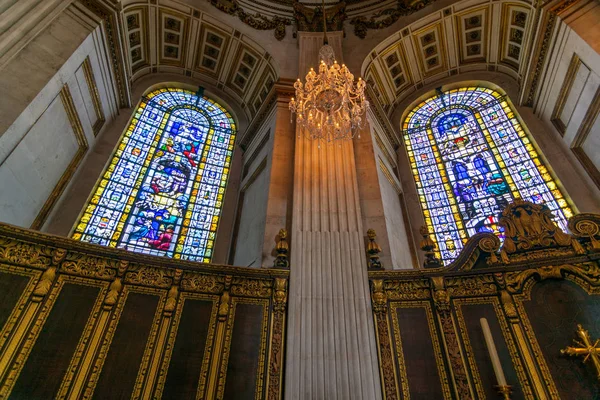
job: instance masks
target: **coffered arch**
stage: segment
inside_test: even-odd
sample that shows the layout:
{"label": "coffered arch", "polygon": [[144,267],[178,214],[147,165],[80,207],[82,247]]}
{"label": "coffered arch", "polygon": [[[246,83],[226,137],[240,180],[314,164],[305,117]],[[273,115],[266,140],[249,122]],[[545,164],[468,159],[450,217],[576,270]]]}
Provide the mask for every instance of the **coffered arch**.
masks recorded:
{"label": "coffered arch", "polygon": [[267,97],[272,86],[279,78],[279,67],[269,52],[247,35],[218,19],[199,9],[180,3],[159,1],[148,3],[131,3],[124,6],[120,13],[126,66],[131,85],[148,74],[165,73],[176,74],[197,80],[216,88],[232,98],[241,105],[247,119],[251,120]]}
{"label": "coffered arch", "polygon": [[424,86],[445,78],[469,72],[484,71],[496,71],[507,75],[520,82],[525,73],[528,60],[528,53],[534,27],[534,9],[531,2],[508,0],[494,2],[469,0],[459,2],[430,14],[401,29],[378,44],[363,62],[361,71],[364,78],[371,84],[374,96],[388,115],[392,113],[395,106]]}

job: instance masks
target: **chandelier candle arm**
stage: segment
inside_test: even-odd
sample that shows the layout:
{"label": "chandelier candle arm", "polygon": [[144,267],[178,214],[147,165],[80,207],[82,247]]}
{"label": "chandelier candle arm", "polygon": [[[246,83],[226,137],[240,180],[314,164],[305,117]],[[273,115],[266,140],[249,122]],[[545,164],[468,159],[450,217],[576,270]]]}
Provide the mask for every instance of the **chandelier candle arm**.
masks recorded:
{"label": "chandelier candle arm", "polygon": [[364,125],[366,113],[369,107],[369,103],[365,95],[366,82],[360,78],[355,84],[355,78],[345,65],[336,63],[334,50],[327,42],[325,6],[323,1],[324,44],[319,51],[320,63],[317,73],[312,67],[305,77],[305,84],[299,79],[294,83],[295,97],[290,100],[289,107],[291,113],[296,115],[296,122],[304,132],[305,136],[312,140],[323,140],[327,142],[352,139],[355,135]]}

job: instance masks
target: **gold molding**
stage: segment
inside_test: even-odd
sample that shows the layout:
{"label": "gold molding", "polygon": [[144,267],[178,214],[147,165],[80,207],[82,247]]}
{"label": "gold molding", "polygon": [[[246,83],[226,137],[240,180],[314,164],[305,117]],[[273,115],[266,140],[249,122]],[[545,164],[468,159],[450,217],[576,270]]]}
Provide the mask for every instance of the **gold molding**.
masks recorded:
{"label": "gold molding", "polygon": [[523,366],[519,357],[519,354],[508,325],[504,317],[498,298],[494,297],[465,298],[452,300],[455,306],[455,310],[465,352],[471,371],[472,376],[479,398],[485,399],[485,392],[482,386],[479,370],[474,357],[474,353],[472,348],[468,330],[465,323],[462,307],[471,304],[488,304],[492,305],[501,328],[503,336],[502,337],[509,351],[513,367],[517,374],[521,390],[522,390],[526,400],[535,400]]}
{"label": "gold molding", "polygon": [[82,371],[85,379],[85,372],[89,371],[89,366],[84,365],[87,357],[94,356],[93,352],[89,354],[89,349],[94,342],[98,343],[103,332],[102,320],[108,322],[106,313],[100,313],[109,284],[108,282],[81,278],[75,278],[71,277],[70,279],[76,279],[78,284],[95,287],[100,289],[98,295],[87,320],[65,374],[59,387],[57,394],[57,398],[64,398],[71,390],[71,396],[75,396],[79,398],[79,391],[83,389],[83,385],[78,386],[76,381]]}
{"label": "gold molding", "polygon": [[89,147],[84,131],[72,98],[71,93],[67,84],[65,84],[60,93],[60,97],[64,108],[74,133],[78,146],[78,150],[65,170],[31,225],[30,229],[39,230],[43,225],[55,205],[71,180]]}
{"label": "gold molding", "polygon": [[410,302],[389,302],[392,320],[392,326],[394,338],[396,345],[396,353],[398,357],[398,363],[400,371],[400,378],[403,396],[404,399],[410,399],[410,394],[408,386],[408,381],[406,369],[402,352],[402,342],[400,334],[401,329],[398,322],[397,311],[400,308],[424,308],[426,312],[426,316],[429,329],[429,333],[434,352],[441,388],[444,394],[444,399],[447,400],[453,399],[444,359],[444,352],[442,352],[442,346],[439,339],[431,303],[430,301],[412,301]]}
{"label": "gold molding", "polygon": [[566,124],[559,118],[564,108],[568,95],[569,95],[579,68],[582,63],[578,55],[574,53],[567,71],[559,94],[550,118],[552,123],[559,132],[561,136],[564,136],[566,129]]}
{"label": "gold molding", "polygon": [[92,127],[94,136],[97,136],[106,121],[102,106],[102,104],[97,85],[90,60],[88,55],[84,61],[82,65],[85,77],[92,100],[93,105],[97,119]]}

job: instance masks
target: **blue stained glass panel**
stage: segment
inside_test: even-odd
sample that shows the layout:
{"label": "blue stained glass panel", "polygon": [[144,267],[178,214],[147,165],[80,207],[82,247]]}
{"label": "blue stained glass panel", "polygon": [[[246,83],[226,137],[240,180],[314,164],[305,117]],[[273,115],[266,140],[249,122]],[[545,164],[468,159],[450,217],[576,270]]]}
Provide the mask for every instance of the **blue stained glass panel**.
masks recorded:
{"label": "blue stained glass panel", "polygon": [[102,177],[74,229],[73,238],[88,242],[149,254],[210,263],[231,162],[236,131],[235,124],[229,113],[213,100],[184,89],[167,88],[155,90],[143,98]]}
{"label": "blue stained glass panel", "polygon": [[507,204],[518,198],[546,205],[553,213],[555,221],[563,230],[567,230],[567,219],[573,215],[567,202],[505,97],[492,89],[479,87],[465,87],[447,91],[425,100],[409,113],[403,124],[404,139],[426,222],[438,247],[438,255],[446,266],[454,260],[469,237],[480,232],[495,233],[503,241],[502,228],[498,226],[498,215]]}

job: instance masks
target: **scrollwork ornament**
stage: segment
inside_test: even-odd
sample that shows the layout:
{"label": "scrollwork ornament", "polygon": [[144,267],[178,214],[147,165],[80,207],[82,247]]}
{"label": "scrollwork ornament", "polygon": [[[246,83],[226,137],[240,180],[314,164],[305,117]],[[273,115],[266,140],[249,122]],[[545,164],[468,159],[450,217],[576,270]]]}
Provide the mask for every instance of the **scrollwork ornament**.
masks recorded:
{"label": "scrollwork ornament", "polygon": [[173,273],[164,269],[146,266],[130,266],[125,275],[126,282],[146,286],[168,288],[171,286],[172,281],[171,277]]}
{"label": "scrollwork ornament", "polygon": [[205,293],[212,293],[214,294],[223,292],[223,287],[224,277],[210,274],[205,274],[194,272],[186,272],[183,277],[181,283],[182,289],[187,291]]}
{"label": "scrollwork ornament", "polygon": [[597,215],[591,214],[579,214],[569,219],[569,228],[574,235],[579,238],[585,239],[590,241],[592,249],[597,251],[600,250],[600,220]]}
{"label": "scrollwork ornament", "polygon": [[90,256],[75,253],[69,255],[66,260],[61,263],[61,272],[86,277],[95,277],[95,278],[111,280],[117,276],[117,272],[115,266],[109,264],[114,264],[113,260]]}
{"label": "scrollwork ornament", "polygon": [[489,263],[494,264],[498,263],[498,259],[496,253],[500,248],[501,243],[497,236],[487,235],[481,239],[478,243],[478,245],[481,250],[490,254]]}
{"label": "scrollwork ornament", "polygon": [[271,293],[271,282],[266,280],[255,279],[245,278],[234,278],[232,284],[231,293],[237,296],[256,297],[270,297]]}
{"label": "scrollwork ornament", "polygon": [[11,241],[5,248],[4,251],[3,258],[10,262],[18,264],[27,265],[35,267],[45,267],[52,264],[51,255],[52,253],[50,248],[43,246],[20,242],[15,242]]}

